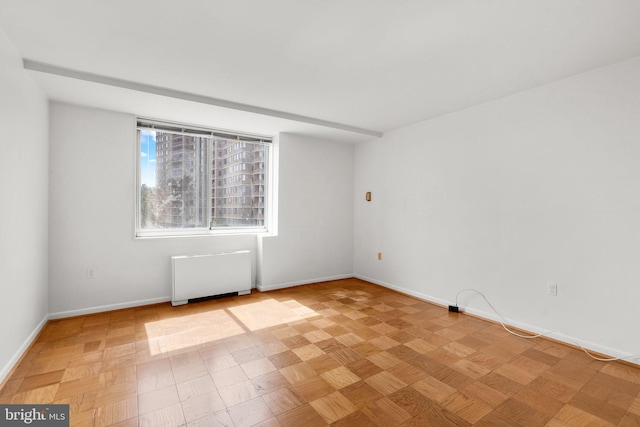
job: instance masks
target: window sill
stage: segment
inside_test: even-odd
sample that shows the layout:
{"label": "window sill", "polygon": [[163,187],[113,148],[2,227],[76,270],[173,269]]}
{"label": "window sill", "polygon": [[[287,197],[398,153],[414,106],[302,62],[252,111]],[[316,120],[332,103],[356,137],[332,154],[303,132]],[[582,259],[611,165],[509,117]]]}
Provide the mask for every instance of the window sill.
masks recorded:
{"label": "window sill", "polygon": [[251,228],[249,229],[225,229],[207,230],[197,229],[199,230],[179,231],[174,230],[138,231],[134,237],[136,240],[153,239],[178,238],[205,237],[241,236],[254,235],[272,235],[266,228]]}

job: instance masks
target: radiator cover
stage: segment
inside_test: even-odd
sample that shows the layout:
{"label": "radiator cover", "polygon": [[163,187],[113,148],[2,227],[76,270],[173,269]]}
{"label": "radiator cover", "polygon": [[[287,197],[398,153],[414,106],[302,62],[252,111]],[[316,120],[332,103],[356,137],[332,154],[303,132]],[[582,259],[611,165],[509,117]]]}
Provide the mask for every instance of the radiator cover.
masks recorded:
{"label": "radiator cover", "polygon": [[202,255],[172,256],[172,305],[179,305],[187,303],[189,299],[193,299],[237,292],[240,295],[250,293],[252,285],[251,280],[251,251],[241,251]]}

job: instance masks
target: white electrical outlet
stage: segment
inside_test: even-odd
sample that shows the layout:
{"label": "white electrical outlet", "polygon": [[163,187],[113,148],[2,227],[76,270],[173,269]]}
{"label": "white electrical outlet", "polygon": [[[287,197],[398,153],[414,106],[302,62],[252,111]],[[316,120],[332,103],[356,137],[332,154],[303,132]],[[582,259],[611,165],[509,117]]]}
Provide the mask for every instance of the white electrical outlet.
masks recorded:
{"label": "white electrical outlet", "polygon": [[547,295],[552,296],[557,296],[557,284],[555,283],[548,283],[547,286]]}
{"label": "white electrical outlet", "polygon": [[96,277],[95,274],[95,270],[90,268],[88,269],[87,270],[87,279],[94,279]]}

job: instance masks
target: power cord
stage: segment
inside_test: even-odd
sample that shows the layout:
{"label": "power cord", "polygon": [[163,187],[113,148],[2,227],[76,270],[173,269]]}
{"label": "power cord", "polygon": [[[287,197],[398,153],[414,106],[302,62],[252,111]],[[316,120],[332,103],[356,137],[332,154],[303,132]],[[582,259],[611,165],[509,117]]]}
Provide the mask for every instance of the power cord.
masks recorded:
{"label": "power cord", "polygon": [[[463,289],[456,294],[455,302],[455,306],[449,306],[449,311],[454,312],[459,312],[458,299],[459,295],[465,292],[473,292],[481,296],[494,313],[498,315],[501,320],[499,322],[504,329],[511,334],[526,339],[532,339],[541,337],[555,333],[559,333],[559,331],[552,330],[538,334],[526,335],[521,334],[512,330],[506,325],[507,321],[503,315],[495,308],[483,293],[475,289],[470,288],[468,289]],[[577,342],[571,339],[569,339],[574,345],[578,347],[586,354],[593,359],[599,361],[608,362],[629,359],[637,357],[640,357],[640,354],[633,355],[622,357],[601,358],[593,354]]]}

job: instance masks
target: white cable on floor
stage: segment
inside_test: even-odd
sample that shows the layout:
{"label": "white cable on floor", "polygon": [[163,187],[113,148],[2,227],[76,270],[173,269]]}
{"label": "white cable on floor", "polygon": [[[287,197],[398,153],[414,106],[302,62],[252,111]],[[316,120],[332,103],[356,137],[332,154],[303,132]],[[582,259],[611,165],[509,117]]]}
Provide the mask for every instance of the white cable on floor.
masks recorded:
{"label": "white cable on floor", "polygon": [[[455,305],[458,306],[458,297],[461,293],[469,291],[474,292],[482,297],[489,306],[501,319],[499,322],[504,329],[511,334],[512,334],[521,338],[530,339],[537,338],[554,333],[561,333],[557,331],[552,330],[538,334],[530,335],[523,335],[509,329],[506,325],[507,321],[504,317],[490,302],[485,295],[476,289],[469,288],[459,291],[456,295],[456,300]],[[621,357],[601,358],[592,354],[592,353],[577,342],[571,339],[568,340],[578,347],[586,354],[593,359],[600,361],[606,362],[622,360],[638,357],[640,357],[640,354]]]}

